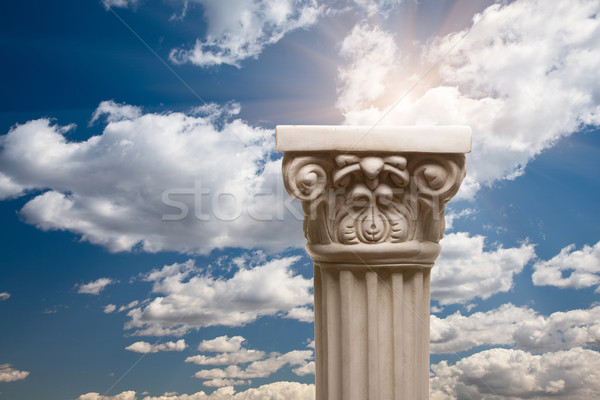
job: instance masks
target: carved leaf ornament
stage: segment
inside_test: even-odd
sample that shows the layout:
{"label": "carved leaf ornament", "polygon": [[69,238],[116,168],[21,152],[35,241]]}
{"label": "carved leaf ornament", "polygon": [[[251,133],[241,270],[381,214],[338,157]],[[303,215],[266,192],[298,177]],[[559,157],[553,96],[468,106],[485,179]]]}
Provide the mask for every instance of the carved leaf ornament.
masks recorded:
{"label": "carved leaf ornament", "polygon": [[286,152],[283,161],[284,182],[289,193],[301,201],[305,215],[304,232],[309,244],[327,244],[331,243],[356,244],[398,243],[413,240],[439,242],[444,232],[444,208],[447,201],[455,195],[465,175],[465,157],[461,154],[439,154],[423,153],[381,154],[359,153],[351,154]]}

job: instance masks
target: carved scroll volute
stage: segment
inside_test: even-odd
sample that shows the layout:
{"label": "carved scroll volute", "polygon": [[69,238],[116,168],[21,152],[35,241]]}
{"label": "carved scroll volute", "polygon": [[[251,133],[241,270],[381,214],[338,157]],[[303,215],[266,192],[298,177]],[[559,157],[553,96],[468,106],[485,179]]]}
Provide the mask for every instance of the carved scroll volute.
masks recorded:
{"label": "carved scroll volute", "polygon": [[458,192],[460,185],[466,174],[465,165],[465,156],[461,154],[445,154],[436,156],[428,155],[415,158],[411,166],[413,178],[412,183],[415,188],[411,191],[416,194],[419,208],[418,213],[419,217],[422,221],[419,225],[420,230],[417,234],[417,239],[438,242],[442,238],[445,228],[445,220],[444,215],[446,203]]}
{"label": "carved scroll volute", "polygon": [[285,153],[283,160],[283,170],[284,184],[286,189],[291,196],[301,201],[302,206],[305,217],[303,225],[304,233],[308,243],[320,243],[325,244],[330,243],[330,239],[326,224],[320,222],[326,218],[325,212],[327,192],[329,179],[328,175],[331,171],[332,167],[332,163],[328,156],[312,156],[289,153]]}

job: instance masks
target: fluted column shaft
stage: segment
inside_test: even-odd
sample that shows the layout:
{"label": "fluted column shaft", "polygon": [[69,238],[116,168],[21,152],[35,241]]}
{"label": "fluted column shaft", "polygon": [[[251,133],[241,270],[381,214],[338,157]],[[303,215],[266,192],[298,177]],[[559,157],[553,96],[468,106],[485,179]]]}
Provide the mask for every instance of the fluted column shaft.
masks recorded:
{"label": "fluted column shaft", "polygon": [[304,226],[308,252],[314,262],[316,377],[316,400],[419,400],[429,398],[429,335],[430,271],[440,251],[439,241],[444,233],[444,205],[456,193],[465,174],[463,153],[470,152],[470,129],[465,127],[414,128],[410,127],[373,128],[365,127],[281,126],[277,128],[277,149],[284,152],[283,168],[284,182],[289,193],[301,201],[305,215]]}
{"label": "fluted column shaft", "polygon": [[430,268],[418,266],[401,268],[387,267],[370,268],[354,265],[325,265],[315,264],[315,339],[318,344],[317,360],[317,399],[372,400],[401,399],[427,399],[428,385],[422,374],[428,376],[429,362],[429,282]]}

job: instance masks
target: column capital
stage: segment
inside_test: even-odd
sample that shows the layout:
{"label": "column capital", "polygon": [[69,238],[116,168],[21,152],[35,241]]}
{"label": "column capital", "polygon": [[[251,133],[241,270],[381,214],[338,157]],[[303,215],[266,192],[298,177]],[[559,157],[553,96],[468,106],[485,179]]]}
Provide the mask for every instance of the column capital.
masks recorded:
{"label": "column capital", "polygon": [[284,151],[283,168],[284,183],[289,194],[300,200],[305,214],[304,227],[308,254],[323,266],[345,264],[349,269],[353,264],[377,266],[431,267],[440,252],[439,242],[445,229],[444,212],[445,204],[455,195],[465,175],[465,154],[471,150],[471,132],[469,127],[396,127],[340,126],[277,126],[277,151]]}

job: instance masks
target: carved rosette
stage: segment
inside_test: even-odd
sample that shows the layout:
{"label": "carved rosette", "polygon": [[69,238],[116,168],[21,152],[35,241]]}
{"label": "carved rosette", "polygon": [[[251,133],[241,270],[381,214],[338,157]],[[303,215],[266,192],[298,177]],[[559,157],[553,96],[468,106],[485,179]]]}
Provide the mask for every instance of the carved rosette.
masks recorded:
{"label": "carved rosette", "polygon": [[286,152],[283,161],[284,182],[289,193],[301,201],[305,215],[304,228],[308,252],[318,261],[343,261],[343,253],[351,252],[384,264],[398,257],[421,263],[432,264],[439,252],[438,242],[442,238],[445,226],[444,217],[445,204],[455,195],[465,175],[465,158],[463,154],[429,153],[334,153],[324,152],[308,154],[303,152]]}

